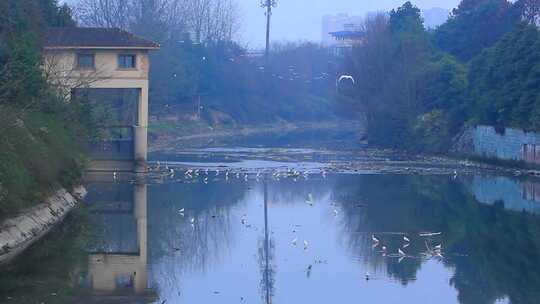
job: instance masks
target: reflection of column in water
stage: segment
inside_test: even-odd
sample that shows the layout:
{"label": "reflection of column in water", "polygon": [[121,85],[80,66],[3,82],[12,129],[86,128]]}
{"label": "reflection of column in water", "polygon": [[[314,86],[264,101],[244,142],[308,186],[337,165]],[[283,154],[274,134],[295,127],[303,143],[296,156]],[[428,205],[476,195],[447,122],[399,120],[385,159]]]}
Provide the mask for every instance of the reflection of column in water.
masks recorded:
{"label": "reflection of column in water", "polygon": [[135,277],[135,285],[136,293],[142,293],[146,289],[147,281],[147,184],[137,184],[134,188],[135,217],[137,222],[137,236],[139,252],[139,256],[140,274],[138,271]]}
{"label": "reflection of column in water", "polygon": [[272,301],[272,297],[274,293],[274,278],[275,270],[274,272],[272,261],[274,257],[274,243],[269,232],[268,207],[268,191],[267,187],[268,177],[269,176],[265,175],[263,184],[264,188],[264,239],[259,240],[258,250],[259,254],[259,265],[262,276],[261,282],[260,280],[262,297],[265,304],[270,304]]}
{"label": "reflection of column in water", "polygon": [[264,185],[264,215],[265,245],[264,243],[265,249],[265,275],[264,273],[265,280],[266,304],[270,304],[269,275],[269,242],[268,235],[269,237],[268,228],[268,197],[267,182],[267,178],[265,174]]}

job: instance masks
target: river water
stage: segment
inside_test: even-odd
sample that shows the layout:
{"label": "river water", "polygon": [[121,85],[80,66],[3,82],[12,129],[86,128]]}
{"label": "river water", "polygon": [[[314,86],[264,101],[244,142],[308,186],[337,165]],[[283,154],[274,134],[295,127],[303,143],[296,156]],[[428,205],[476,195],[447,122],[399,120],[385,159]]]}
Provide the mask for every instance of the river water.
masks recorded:
{"label": "river water", "polygon": [[[184,154],[171,157],[158,165],[175,168],[174,176],[163,176],[145,181],[98,176],[88,178],[87,214],[83,216],[91,223],[92,237],[84,242],[84,255],[79,259],[56,259],[55,264],[65,277],[65,286],[42,274],[38,259],[26,260],[8,271],[2,282],[24,278],[25,282],[1,289],[0,298],[7,303],[513,303],[540,303],[540,180],[482,174],[407,174],[336,172],[322,173],[321,157],[293,162],[286,158],[261,159],[252,155],[269,151],[240,150],[206,151],[196,157]],[[29,297],[20,290],[42,285],[43,291]],[[80,243],[79,238],[66,238],[64,243]]]}

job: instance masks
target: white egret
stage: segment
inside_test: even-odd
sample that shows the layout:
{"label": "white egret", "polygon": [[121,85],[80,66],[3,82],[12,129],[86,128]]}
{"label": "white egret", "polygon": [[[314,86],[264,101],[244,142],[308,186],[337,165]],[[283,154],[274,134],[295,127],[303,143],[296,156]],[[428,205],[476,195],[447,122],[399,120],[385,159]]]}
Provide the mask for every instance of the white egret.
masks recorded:
{"label": "white egret", "polygon": [[355,84],[355,78],[354,80],[353,76],[349,75],[341,75],[338,80],[338,84],[339,83],[344,80],[348,80],[352,81],[353,84]]}

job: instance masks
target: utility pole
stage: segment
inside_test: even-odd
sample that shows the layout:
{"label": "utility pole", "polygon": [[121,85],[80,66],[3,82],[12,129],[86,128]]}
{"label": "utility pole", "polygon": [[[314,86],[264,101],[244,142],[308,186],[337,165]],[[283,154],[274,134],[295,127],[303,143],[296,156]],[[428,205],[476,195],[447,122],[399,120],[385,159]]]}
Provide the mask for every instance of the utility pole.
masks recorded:
{"label": "utility pole", "polygon": [[277,0],[261,0],[261,7],[266,8],[266,17],[267,21],[266,26],[266,38],[265,59],[265,69],[269,68],[268,67],[269,61],[270,37],[270,28],[271,22],[272,8],[276,6],[277,4]]}

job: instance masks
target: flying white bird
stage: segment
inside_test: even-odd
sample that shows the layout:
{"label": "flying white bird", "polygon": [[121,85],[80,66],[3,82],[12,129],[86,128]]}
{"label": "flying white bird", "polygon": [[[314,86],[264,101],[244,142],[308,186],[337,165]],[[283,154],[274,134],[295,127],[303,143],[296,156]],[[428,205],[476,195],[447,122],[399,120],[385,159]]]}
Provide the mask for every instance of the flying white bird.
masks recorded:
{"label": "flying white bird", "polygon": [[410,240],[407,236],[403,236],[403,240],[408,243],[410,242]]}
{"label": "flying white bird", "polygon": [[373,242],[375,243],[379,243],[379,239],[377,238],[373,235],[371,237]]}
{"label": "flying white bird", "polygon": [[337,217],[338,213],[337,209],[334,209],[333,211],[335,217],[336,215]]}
{"label": "flying white bird", "polygon": [[348,80],[352,81],[353,84],[355,84],[355,79],[350,75],[341,75],[338,80],[338,84],[339,83],[344,80]]}
{"label": "flying white bird", "polygon": [[304,246],[304,250],[307,250],[308,246],[308,241],[304,240],[303,242]]}
{"label": "flying white bird", "polygon": [[195,223],[195,219],[193,218],[191,218],[190,221],[191,224],[194,224]]}
{"label": "flying white bird", "polygon": [[398,248],[398,254],[401,256],[405,256],[406,255],[404,251]]}

